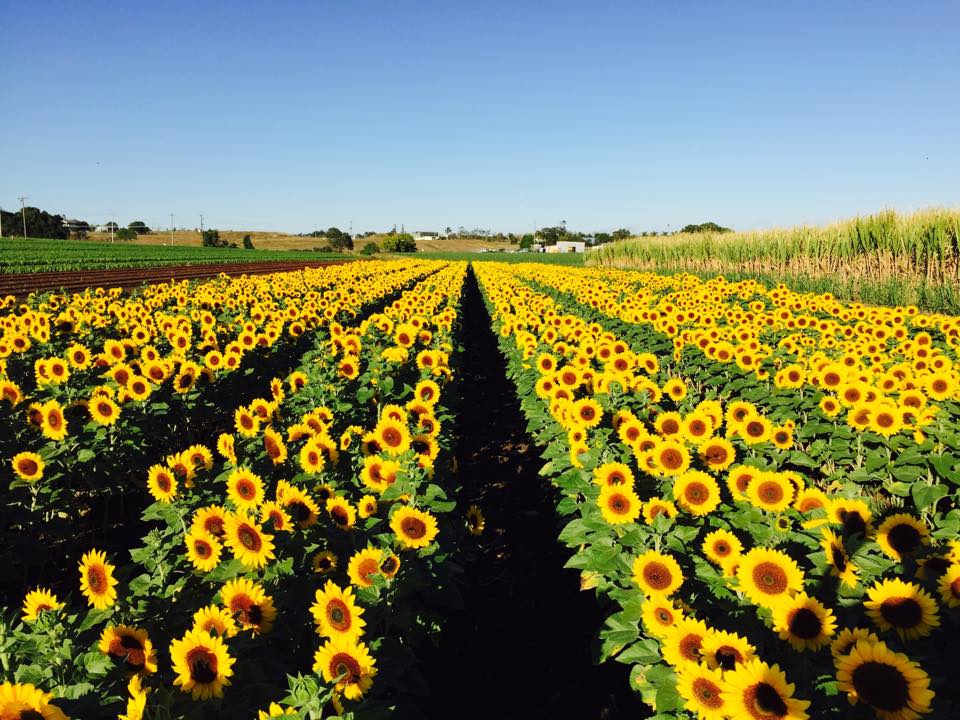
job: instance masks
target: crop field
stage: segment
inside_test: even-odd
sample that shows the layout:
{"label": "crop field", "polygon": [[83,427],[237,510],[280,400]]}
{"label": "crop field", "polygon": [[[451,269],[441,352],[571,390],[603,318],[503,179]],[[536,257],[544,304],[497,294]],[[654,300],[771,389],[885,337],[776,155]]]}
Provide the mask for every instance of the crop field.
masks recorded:
{"label": "crop field", "polygon": [[319,253],[307,250],[288,251],[205,248],[198,245],[187,246],[174,245],[170,246],[81,241],[0,238],[0,275],[102,269],[144,268],[185,265],[247,262],[313,260],[342,257],[336,253]]}
{"label": "crop field", "polygon": [[579,256],[488,255],[376,260],[262,275],[227,276],[80,293],[50,292],[0,300],[0,507],[3,610],[0,614],[0,718],[33,718],[503,717],[800,720],[807,718],[947,719],[960,713],[960,509],[960,318],[916,305],[870,305],[799,287],[726,277],[734,264],[685,266],[682,255],[639,270],[571,265]]}

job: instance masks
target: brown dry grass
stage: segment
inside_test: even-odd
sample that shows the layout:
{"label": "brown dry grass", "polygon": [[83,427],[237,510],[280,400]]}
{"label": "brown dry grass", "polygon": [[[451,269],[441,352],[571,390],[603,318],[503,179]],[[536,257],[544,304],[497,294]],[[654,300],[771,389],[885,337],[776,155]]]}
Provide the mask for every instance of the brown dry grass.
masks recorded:
{"label": "brown dry grass", "polygon": [[[220,238],[229,242],[233,242],[242,247],[244,235],[249,233],[254,246],[259,249],[272,250],[306,250],[327,245],[327,241],[321,238],[301,237],[277,232],[261,231],[229,231],[219,230]],[[176,229],[173,233],[173,244],[180,246],[201,246],[200,232]],[[158,231],[153,233],[139,236],[134,240],[130,240],[127,244],[156,245],[170,244],[170,232]],[[88,235],[89,240],[99,242],[110,242],[110,233],[94,233]]]}

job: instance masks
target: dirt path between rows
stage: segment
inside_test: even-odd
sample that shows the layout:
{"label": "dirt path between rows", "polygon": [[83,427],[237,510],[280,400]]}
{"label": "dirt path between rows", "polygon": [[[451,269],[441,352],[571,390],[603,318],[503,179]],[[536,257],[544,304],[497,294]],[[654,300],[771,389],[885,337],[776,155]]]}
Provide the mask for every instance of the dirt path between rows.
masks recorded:
{"label": "dirt path between rows", "polygon": [[480,505],[488,522],[474,557],[463,557],[466,568],[465,608],[446,623],[438,650],[427,653],[423,669],[432,694],[422,703],[429,718],[561,719],[640,718],[649,713],[628,687],[628,667],[614,662],[593,666],[591,644],[604,619],[594,594],[580,591],[578,572],[562,568],[570,552],[556,541],[558,531],[552,488],[537,474],[544,462],[529,437],[512,383],[508,379],[487,312],[471,269],[463,300],[465,350],[462,372],[462,400],[457,429],[459,462],[466,501]]}

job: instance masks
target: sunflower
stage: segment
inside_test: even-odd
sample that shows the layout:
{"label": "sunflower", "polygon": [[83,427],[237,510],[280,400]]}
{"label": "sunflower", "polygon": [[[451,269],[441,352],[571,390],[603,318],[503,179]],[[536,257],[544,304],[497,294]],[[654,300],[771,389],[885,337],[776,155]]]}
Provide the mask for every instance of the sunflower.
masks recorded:
{"label": "sunflower", "polygon": [[770,609],[783,599],[802,589],[804,578],[799,566],[790,556],[781,551],[764,548],[754,548],[741,556],[736,575],[739,581],[741,590],[751,602]]}
{"label": "sunflower", "polygon": [[955,608],[960,606],[960,566],[952,564],[940,578],[938,582],[938,590],[942,600],[948,607]]}
{"label": "sunflower", "polygon": [[320,574],[326,574],[332,572],[337,566],[337,557],[334,553],[325,550],[315,554],[311,562],[311,565],[314,572]]}
{"label": "sunflower", "polygon": [[746,639],[734,633],[718,630],[712,630],[703,640],[700,647],[700,653],[709,668],[725,671],[731,671],[753,659],[756,654],[756,648]]}
{"label": "sunflower", "polygon": [[899,562],[906,556],[911,555],[915,550],[929,542],[929,530],[925,524],[907,513],[899,513],[888,517],[877,527],[876,540],[883,552],[893,559]]}
{"label": "sunflower", "polygon": [[745,494],[747,499],[753,506],[769,512],[781,512],[787,508],[793,500],[794,494],[794,486],[782,473],[772,472],[760,472],[753,476],[748,485]]}
{"label": "sunflower", "polygon": [[895,630],[902,640],[913,639],[929,635],[934,627],[940,626],[937,603],[921,586],[898,579],[879,580],[867,592],[868,599],[862,603],[874,625],[881,631]]}
{"label": "sunflower", "polygon": [[106,562],[106,553],[101,551],[92,550],[84,554],[79,565],[80,577],[80,589],[92,607],[98,610],[103,610],[113,605],[116,600],[117,594],[115,587],[118,581],[113,577],[114,566]]}
{"label": "sunflower", "polygon": [[828,506],[829,501],[825,493],[818,489],[814,488],[806,488],[799,491],[792,506],[801,513],[806,514],[818,509],[824,509]]}
{"label": "sunflower", "polygon": [[848,536],[856,534],[869,535],[872,529],[871,524],[872,514],[864,501],[860,500],[841,498],[835,498],[829,504],[827,510],[828,517],[832,523],[843,525],[844,535]]}
{"label": "sunflower", "polygon": [[228,497],[241,512],[254,512],[263,503],[265,496],[262,479],[245,467],[239,467],[230,472],[226,479]]}
{"label": "sunflower", "polygon": [[398,456],[410,448],[410,434],[405,423],[384,416],[377,424],[373,431],[378,444],[389,454]]}
{"label": "sunflower", "polygon": [[354,603],[353,589],[349,587],[342,589],[331,581],[327,581],[323,589],[316,591],[315,602],[309,607],[318,631],[321,636],[341,639],[354,642],[358,640],[363,631],[365,623],[362,618],[363,610]]}
{"label": "sunflower", "polygon": [[371,495],[363,495],[358,504],[357,510],[361,519],[366,519],[376,514],[378,507],[377,499]]}
{"label": "sunflower", "polygon": [[321,674],[326,682],[335,684],[335,690],[351,700],[359,700],[370,688],[377,671],[372,657],[364,644],[338,638],[331,638],[316,652],[313,671]]}
{"label": "sunflower", "polygon": [[361,473],[361,479],[366,487],[380,494],[395,482],[400,468],[399,464],[394,461],[384,459],[378,455],[370,455],[364,458]]}
{"label": "sunflower", "polygon": [[45,462],[39,454],[32,452],[20,452],[11,459],[11,465],[16,475],[20,478],[29,482],[35,482],[42,478],[45,466]]}
{"label": "sunflower", "polygon": [[629,466],[622,463],[614,462],[610,462],[599,466],[593,471],[593,482],[601,487],[610,486],[619,486],[624,485],[632,489],[634,482],[634,476]]}
{"label": "sunflower", "polygon": [[677,678],[677,691],[683,700],[685,708],[702,720],[723,720],[728,717],[726,709],[726,704],[722,694],[724,683],[721,672],[709,669],[705,664],[687,663],[678,669]]}
{"label": "sunflower", "polygon": [[891,651],[884,643],[861,640],[856,643],[850,653],[839,658],[836,662],[838,690],[847,693],[851,704],[861,702],[871,707],[880,720],[914,720],[922,714],[930,712],[934,694],[929,688],[929,676],[920,666],[905,655]]}
{"label": "sunflower", "polygon": [[696,516],[703,516],[713,511],[720,503],[720,490],[715,480],[704,472],[697,470],[689,470],[675,479],[673,487],[673,495],[678,504],[685,510]]}
{"label": "sunflower", "polygon": [[201,528],[195,528],[185,535],[185,542],[187,550],[187,556],[196,569],[205,572],[211,571],[219,564],[222,548],[220,542],[212,535]]}
{"label": "sunflower", "polygon": [[806,720],[808,716],[806,710],[810,703],[793,697],[795,685],[787,682],[785,675],[777,665],[770,666],[758,659],[753,659],[738,667],[733,671],[724,675],[725,686],[722,695],[730,717],[759,720]]}
{"label": "sunflower", "polygon": [[655,497],[645,503],[642,510],[643,516],[647,524],[653,524],[655,518],[661,514],[668,518],[676,517],[678,511],[673,502]]}
{"label": "sunflower", "polygon": [[176,476],[166,467],[160,464],[156,464],[150,467],[148,474],[147,486],[150,493],[156,501],[166,503],[172,502],[177,493],[177,483]]}
{"label": "sunflower", "polygon": [[130,695],[127,702],[126,713],[118,715],[118,720],[143,720],[145,711],[147,694],[148,690],[142,687],[141,679],[139,675],[133,675],[128,682],[128,691]]}
{"label": "sunflower", "polygon": [[288,450],[281,435],[272,428],[265,428],[263,435],[263,440],[264,450],[266,454],[271,460],[274,465],[280,465],[284,463],[288,456]]}
{"label": "sunflower", "polygon": [[220,591],[222,603],[242,629],[250,629],[254,635],[269,632],[274,623],[276,612],[272,599],[265,592],[262,586],[244,577],[228,581]]}
{"label": "sunflower", "polygon": [[260,523],[264,525],[270,523],[272,530],[276,532],[291,531],[293,523],[291,518],[283,506],[279,501],[270,501],[264,503],[260,508]]}
{"label": "sunflower", "polygon": [[724,438],[711,438],[699,445],[698,452],[699,456],[709,469],[715,472],[724,470],[731,466],[736,457],[734,446],[730,441]]}
{"label": "sunflower", "polygon": [[665,660],[676,668],[682,667],[689,663],[699,663],[701,659],[701,645],[710,632],[706,624],[701,620],[690,618],[681,618],[661,641],[661,652]]}
{"label": "sunflower", "polygon": [[684,616],[683,611],[675,606],[674,602],[665,596],[658,594],[651,594],[643,603],[641,615],[644,626],[651,635],[658,638],[665,638]]}
{"label": "sunflower", "polygon": [[485,519],[483,513],[477,505],[470,505],[467,510],[466,515],[466,524],[469,533],[474,536],[478,536],[483,533],[485,526]]}
{"label": "sunflower", "polygon": [[330,498],[326,501],[326,510],[337,526],[341,529],[346,530],[351,528],[355,525],[357,514],[356,510],[345,498],[337,496]]}
{"label": "sunflower", "polygon": [[680,587],[684,579],[680,566],[673,557],[656,551],[651,550],[634,559],[632,566],[633,580],[638,587],[648,596],[658,595],[669,596]]}
{"label": "sunflower", "polygon": [[670,396],[674,402],[679,402],[685,398],[687,394],[687,386],[683,379],[679,378],[670,378],[662,387],[663,392]]}
{"label": "sunflower", "polygon": [[369,546],[367,548],[356,552],[351,558],[348,564],[348,575],[352,583],[359,587],[371,587],[373,583],[372,576],[380,572],[380,565],[384,557],[383,551]]}
{"label": "sunflower", "polygon": [[191,527],[193,531],[200,529],[210,534],[219,539],[224,538],[227,519],[230,517],[231,513],[222,507],[217,505],[213,505],[197,510],[194,516]]}
{"label": "sunflower", "polygon": [[55,611],[63,607],[63,603],[59,602],[55,594],[48,590],[43,588],[38,589],[28,592],[24,599],[23,608],[23,619],[26,623],[38,620],[42,612],[49,611]]}
{"label": "sunflower", "polygon": [[62,407],[58,401],[52,399],[40,406],[40,427],[44,436],[52,440],[58,441],[64,439],[67,435],[67,426]]}
{"label": "sunflower", "polygon": [[92,419],[98,424],[104,426],[114,425],[119,417],[120,413],[120,408],[111,398],[103,396],[100,396],[91,398],[88,404],[88,409]]}
{"label": "sunflower", "polygon": [[752,445],[769,441],[772,437],[773,429],[772,423],[766,418],[758,414],[748,416],[739,426],[739,433],[747,444]]}
{"label": "sunflower", "polygon": [[414,397],[418,400],[432,407],[439,399],[440,389],[436,382],[429,380],[422,380],[414,387]]}
{"label": "sunflower", "polygon": [[235,444],[235,436],[228,433],[221,433],[218,437],[216,445],[218,453],[232,464],[237,464],[237,458]]}
{"label": "sunflower", "polygon": [[726,479],[726,484],[734,500],[738,501],[746,499],[745,493],[751,481],[764,471],[748,465],[738,465],[729,469]]}
{"label": "sunflower", "polygon": [[[271,702],[267,710],[258,710],[258,720],[270,720],[270,718],[297,715],[297,710],[293,707],[287,707],[285,708],[277,703]],[[343,713],[337,712],[338,716]]]}
{"label": "sunflower", "polygon": [[193,616],[193,629],[202,631],[221,637],[232,637],[238,632],[235,620],[229,610],[215,605],[210,605],[196,611]]}
{"label": "sunflower", "polygon": [[850,559],[841,537],[828,528],[823,528],[822,532],[821,547],[824,553],[832,575],[839,578],[842,583],[850,587],[856,587],[858,568]]}
{"label": "sunflower", "polygon": [[234,418],[234,426],[238,434],[246,438],[254,437],[259,433],[260,423],[259,417],[253,413],[246,407],[240,407],[235,411]]}
{"label": "sunflower", "polygon": [[603,486],[597,501],[603,517],[609,524],[618,524],[631,523],[637,520],[641,514],[642,502],[630,486]]}
{"label": "sunflower", "polygon": [[597,426],[601,422],[603,413],[601,406],[595,399],[587,397],[573,403],[573,414],[577,425],[588,428],[592,428]]}
{"label": "sunflower", "polygon": [[651,451],[651,466],[655,474],[663,476],[674,476],[682,474],[690,467],[690,454],[684,445],[676,441],[669,440],[658,440]]}
{"label": "sunflower", "polygon": [[233,673],[231,669],[235,661],[229,654],[223,639],[195,629],[187,632],[184,637],[171,643],[170,652],[174,671],[177,675],[173,684],[180,686],[183,692],[189,692],[194,700],[200,700],[223,696],[223,686],[228,686]]}
{"label": "sunflower", "polygon": [[773,628],[778,632],[781,639],[788,641],[797,652],[815,651],[828,644],[836,628],[836,619],[832,611],[824,606],[820,601],[801,592],[791,598],[783,600],[773,607]]}
{"label": "sunflower", "polygon": [[656,416],[654,423],[654,429],[661,437],[677,440],[684,440],[681,432],[683,421],[682,416],[677,412],[662,412]]}
{"label": "sunflower", "polygon": [[380,573],[386,577],[392,579],[397,575],[400,567],[400,558],[395,554],[391,552],[390,554],[385,556],[380,563],[379,568]]}
{"label": "sunflower", "polygon": [[248,567],[256,569],[263,567],[269,559],[274,558],[272,536],[264,533],[257,523],[244,514],[240,513],[228,516],[224,526],[224,542],[233,552],[235,557]]}
{"label": "sunflower", "polygon": [[280,487],[278,483],[278,501],[289,513],[292,520],[302,529],[315,525],[318,521],[319,507],[310,494],[298,487],[290,485],[286,489],[281,497],[279,491]]}
{"label": "sunflower", "polygon": [[870,641],[871,643],[880,642],[879,637],[871,631],[864,628],[843,628],[835,637],[831,643],[831,653],[835,661],[842,656],[848,655],[859,641],[864,640]]}
{"label": "sunflower", "polygon": [[108,656],[117,664],[121,665],[126,672],[143,676],[157,671],[157,660],[155,650],[149,638],[146,630],[122,625],[105,627],[99,641],[99,650]]}
{"label": "sunflower", "polygon": [[705,536],[701,547],[703,552],[712,563],[721,566],[732,558],[739,556],[743,549],[742,543],[732,532],[722,529],[711,531]]}
{"label": "sunflower", "polygon": [[409,507],[401,507],[391,516],[390,525],[396,537],[404,548],[414,549],[427,547],[435,538],[439,532],[435,517],[428,512]]}
{"label": "sunflower", "polygon": [[67,716],[55,705],[50,704],[53,699],[53,694],[44,692],[28,682],[24,684],[4,682],[0,686],[0,717],[13,720],[68,720]]}

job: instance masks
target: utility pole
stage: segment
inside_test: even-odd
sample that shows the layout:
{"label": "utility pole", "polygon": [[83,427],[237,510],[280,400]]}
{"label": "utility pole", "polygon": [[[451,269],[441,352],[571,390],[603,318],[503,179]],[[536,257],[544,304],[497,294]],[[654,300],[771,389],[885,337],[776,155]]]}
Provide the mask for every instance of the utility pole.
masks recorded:
{"label": "utility pole", "polygon": [[116,224],[115,221],[115,216],[111,215],[110,227],[111,235],[111,243],[114,243],[115,241],[114,233]]}
{"label": "utility pole", "polygon": [[17,199],[19,199],[21,203],[22,214],[23,226],[23,237],[26,238],[27,236],[26,226],[25,211],[25,200],[29,198],[25,196],[21,196]]}
{"label": "utility pole", "polygon": [[174,222],[174,214],[170,212],[170,245],[172,246],[174,243],[174,236],[173,234],[174,230],[173,226]]}
{"label": "utility pole", "polygon": [[201,236],[203,235],[204,229],[204,216],[201,212],[200,217],[200,228]]}
{"label": "utility pole", "polygon": [[3,236],[2,227],[2,206],[0,206],[0,238],[1,240]]}

